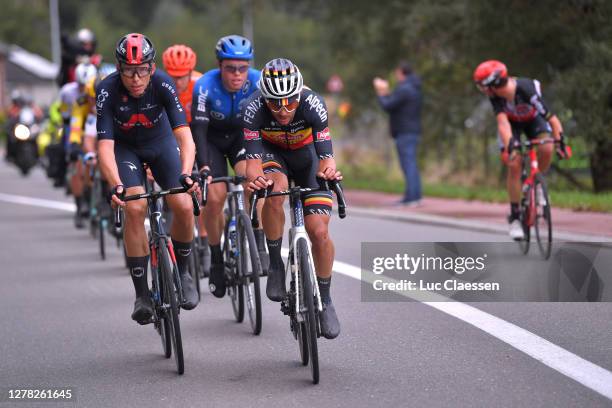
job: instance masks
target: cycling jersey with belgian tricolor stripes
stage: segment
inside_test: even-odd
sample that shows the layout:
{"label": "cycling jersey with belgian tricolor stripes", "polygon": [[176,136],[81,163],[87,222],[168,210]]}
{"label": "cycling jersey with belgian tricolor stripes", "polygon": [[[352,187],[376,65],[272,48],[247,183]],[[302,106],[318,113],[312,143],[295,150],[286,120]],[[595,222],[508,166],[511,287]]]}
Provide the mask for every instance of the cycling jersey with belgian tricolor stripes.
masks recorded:
{"label": "cycling jersey with belgian tricolor stripes", "polygon": [[308,88],[304,88],[301,93],[299,106],[291,123],[284,126],[277,123],[266,105],[264,98],[259,90],[250,97],[242,111],[242,123],[247,159],[261,159],[263,152],[263,143],[268,143],[284,150],[297,150],[313,143],[318,159],[333,157],[333,151],[330,133],[328,125],[328,112],[323,98]]}

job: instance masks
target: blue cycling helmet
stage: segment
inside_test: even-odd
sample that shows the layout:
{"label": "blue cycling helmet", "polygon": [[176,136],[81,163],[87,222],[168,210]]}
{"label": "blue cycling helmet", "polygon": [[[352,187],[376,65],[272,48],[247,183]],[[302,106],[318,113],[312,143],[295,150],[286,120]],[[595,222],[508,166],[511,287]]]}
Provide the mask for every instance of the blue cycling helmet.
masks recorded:
{"label": "blue cycling helmet", "polygon": [[220,38],[217,43],[216,48],[216,55],[218,60],[228,59],[251,60],[253,57],[253,48],[250,41],[246,38],[238,35],[231,35]]}

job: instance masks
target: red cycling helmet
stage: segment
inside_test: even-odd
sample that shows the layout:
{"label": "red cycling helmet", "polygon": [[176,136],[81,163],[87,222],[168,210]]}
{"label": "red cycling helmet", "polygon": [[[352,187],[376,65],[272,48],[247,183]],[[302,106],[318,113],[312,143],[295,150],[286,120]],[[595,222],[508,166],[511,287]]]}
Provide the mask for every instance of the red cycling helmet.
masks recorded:
{"label": "red cycling helmet", "polygon": [[165,50],[162,56],[164,67],[168,74],[174,77],[181,77],[186,75],[195,68],[196,62],[196,55],[190,47],[183,45],[173,45]]}
{"label": "red cycling helmet", "polygon": [[506,65],[499,61],[495,60],[488,60],[481,63],[476,69],[473,74],[473,79],[476,84],[486,87],[498,87],[503,86],[506,82],[508,77],[508,73]]}
{"label": "red cycling helmet", "polygon": [[135,65],[153,62],[156,53],[152,43],[147,37],[142,34],[136,33],[130,33],[120,39],[116,46],[115,55],[118,62],[124,64]]}

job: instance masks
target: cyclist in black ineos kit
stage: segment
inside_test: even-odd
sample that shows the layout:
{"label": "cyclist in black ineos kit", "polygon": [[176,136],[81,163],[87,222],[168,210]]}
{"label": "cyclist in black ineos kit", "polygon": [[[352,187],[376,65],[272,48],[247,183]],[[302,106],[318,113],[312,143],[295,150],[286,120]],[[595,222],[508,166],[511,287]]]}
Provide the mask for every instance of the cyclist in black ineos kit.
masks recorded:
{"label": "cyclist in black ineos kit", "polygon": [[[116,47],[117,71],[107,77],[98,85],[96,95],[98,147],[100,168],[105,178],[112,187],[112,205],[125,207],[124,237],[129,267],[136,293],[136,298],[132,319],[142,324],[149,322],[153,312],[153,307],[148,288],[147,273],[149,256],[147,239],[144,224],[147,208],[146,200],[123,202],[123,196],[144,193],[145,176],[141,164],[147,162],[157,183],[164,189],[183,186],[190,192],[195,191],[197,184],[190,178],[195,156],[195,147],[186,117],[171,78],[161,71],[157,71],[154,61],[155,50],[150,40],[142,34],[132,33],[121,38]],[[198,302],[197,290],[188,269],[188,264],[193,236],[194,219],[192,202],[188,194],[167,195],[166,200],[174,215],[170,232],[178,266],[185,301],[181,306],[188,310],[195,308]]]}
{"label": "cyclist in black ineos kit", "polygon": [[[520,133],[525,133],[530,140],[552,136],[560,142],[557,146],[557,153],[560,158],[568,158],[568,152],[565,145],[562,125],[556,115],[549,110],[543,99],[539,80],[525,78],[509,77],[506,66],[499,61],[489,60],[480,64],[474,72],[473,79],[478,89],[489,97],[496,116],[503,163],[508,166],[507,187],[510,200],[509,233],[513,239],[520,240],[524,238],[524,233],[519,218],[519,204],[521,197],[521,185],[522,157],[513,147],[513,141],[520,141]],[[538,147],[538,161],[540,170],[545,173],[551,165],[553,144],[545,144]],[[536,197],[540,200],[545,200],[541,192],[536,190]]]}

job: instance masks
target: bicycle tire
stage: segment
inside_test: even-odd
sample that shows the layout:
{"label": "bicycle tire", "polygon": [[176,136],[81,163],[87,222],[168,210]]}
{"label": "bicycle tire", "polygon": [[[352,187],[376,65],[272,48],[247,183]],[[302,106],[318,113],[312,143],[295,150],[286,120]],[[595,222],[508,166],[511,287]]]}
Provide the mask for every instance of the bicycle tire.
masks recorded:
{"label": "bicycle tire", "polygon": [[99,220],[99,224],[97,228],[98,229],[99,247],[101,259],[104,260],[106,259],[105,242],[105,230],[106,228],[105,223],[105,219],[101,218]]}
{"label": "bicycle tire", "polygon": [[531,229],[529,225],[529,213],[531,192],[532,188],[530,187],[528,191],[525,194],[521,202],[520,215],[520,219],[521,225],[523,229],[524,237],[522,240],[518,241],[521,252],[526,255],[529,251],[530,247],[530,231]]}
{"label": "bicycle tire", "polygon": [[319,368],[317,334],[317,323],[315,310],[314,285],[315,284],[312,280],[312,275],[313,271],[309,255],[309,247],[305,239],[298,239],[297,243],[298,261],[298,266],[302,282],[304,314],[304,323],[307,336],[307,342],[309,358],[309,367],[310,365],[313,384],[318,384],[320,375]]}
{"label": "bicycle tire", "polygon": [[174,355],[178,373],[181,376],[184,372],[184,360],[179,315],[179,305],[177,289],[174,283],[174,276],[176,272],[176,266],[170,260],[169,249],[164,245],[160,245],[159,252],[160,268],[164,290],[163,295],[162,304],[168,302],[170,307],[167,309],[170,326],[170,331]]}
{"label": "bicycle tire", "polygon": [[550,258],[552,247],[552,221],[551,216],[550,203],[546,184],[544,179],[541,174],[537,174],[535,181],[535,191],[537,191],[537,186],[541,186],[542,193],[547,204],[541,207],[536,200],[537,207],[536,211],[535,228],[536,241],[537,241],[540,253],[545,260]]}
{"label": "bicycle tire", "polygon": [[199,274],[200,274],[199,269],[199,262],[197,252],[197,248],[194,240],[191,244],[191,253],[190,253],[188,265],[190,273],[196,285],[196,289],[198,294],[198,299],[201,300],[201,292]]}
{"label": "bicycle tire", "polygon": [[[224,237],[224,245],[223,243],[225,266],[224,271],[228,276],[227,282],[228,282],[227,288],[229,297],[230,298],[235,319],[237,323],[241,323],[244,319],[244,292],[240,281],[239,260],[234,259],[229,243],[229,218],[226,218]],[[239,232],[236,228],[236,233],[237,241],[240,242]]]}
{"label": "bicycle tire", "polygon": [[243,283],[244,296],[250,323],[254,335],[260,335],[262,327],[262,313],[260,283],[260,276],[262,269],[259,253],[256,242],[250,219],[243,210],[238,215],[238,223],[237,227],[239,232],[238,236],[240,237],[239,248],[241,266],[241,280]]}
{"label": "bicycle tire", "polygon": [[[97,215],[96,214],[92,214],[89,218],[89,232],[91,236],[91,237],[95,239],[98,235],[98,233],[97,229],[99,226],[99,219]],[[93,213],[97,210],[93,209],[92,211]]]}
{"label": "bicycle tire", "polygon": [[[159,300],[153,304],[155,304],[155,311],[158,321],[157,331],[160,336],[163,350],[165,358],[170,358],[172,354],[172,344],[170,334],[171,330],[170,323],[167,313],[159,307],[162,306],[164,297],[162,294],[164,293],[164,288],[162,280],[159,274],[159,269],[154,270],[151,266],[153,285],[153,290],[155,293],[157,283],[159,286],[159,290],[157,291],[159,295]],[[159,259],[158,264],[159,266]]]}
{"label": "bicycle tire", "polygon": [[[296,300],[295,285],[295,274],[291,273],[289,306],[292,310],[289,315],[291,321],[290,326],[294,335],[294,337],[298,342],[300,360],[303,366],[307,366],[309,361],[308,348],[308,340],[304,322],[298,322],[297,316],[295,316],[295,304]],[[289,270],[295,270],[294,263],[294,251],[290,247],[288,257]]]}

